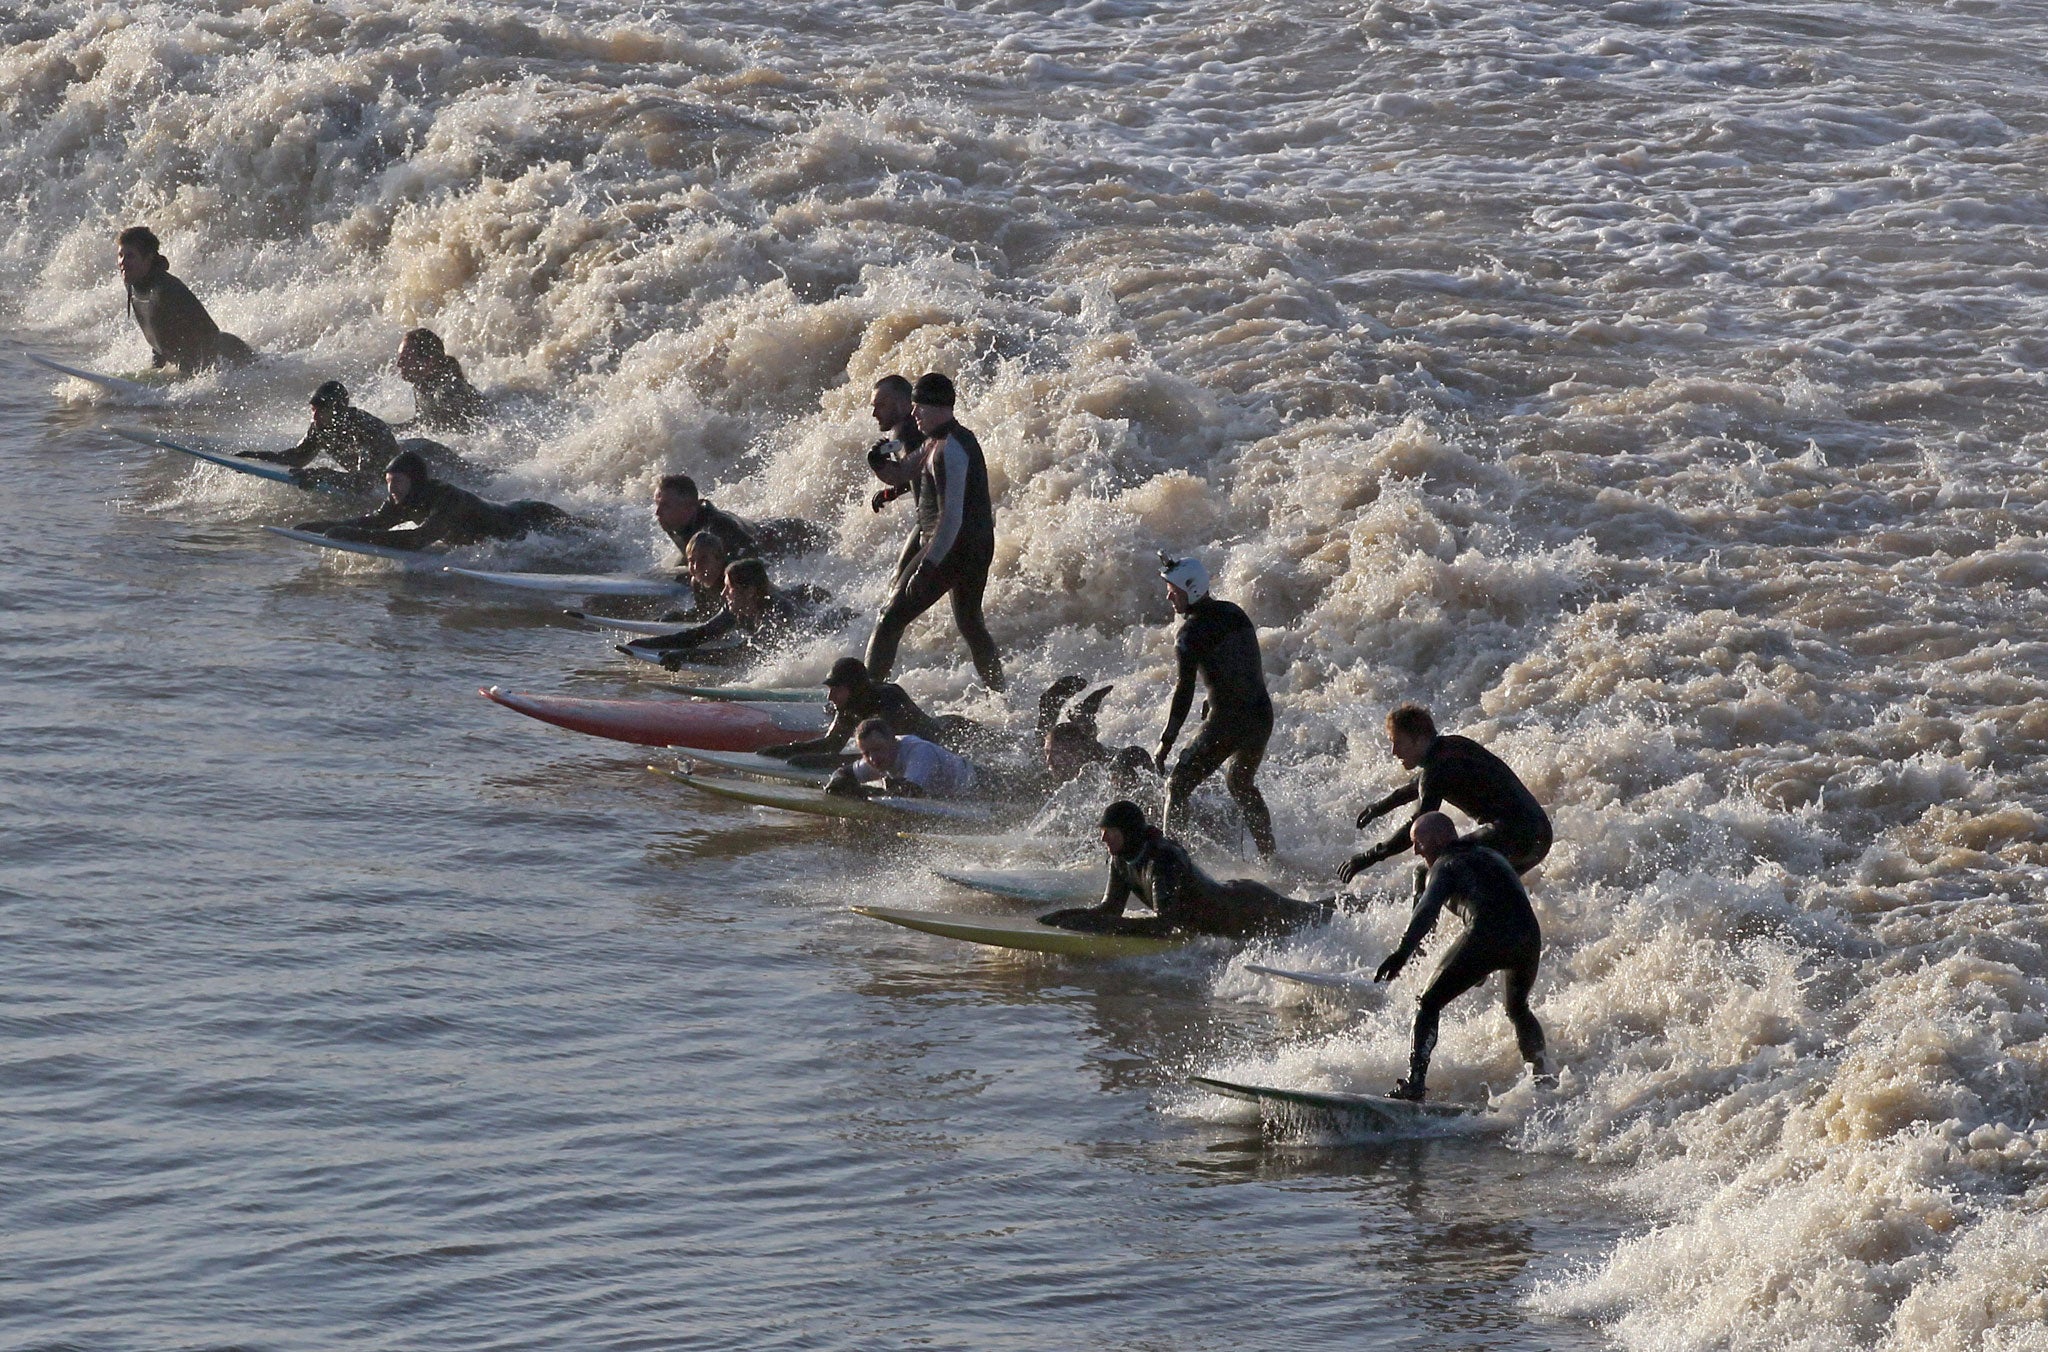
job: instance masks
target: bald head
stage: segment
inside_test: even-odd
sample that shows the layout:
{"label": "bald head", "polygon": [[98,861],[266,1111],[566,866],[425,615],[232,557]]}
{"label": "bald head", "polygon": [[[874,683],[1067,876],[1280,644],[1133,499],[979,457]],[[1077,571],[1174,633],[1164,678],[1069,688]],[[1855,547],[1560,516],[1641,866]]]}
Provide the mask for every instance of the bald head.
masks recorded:
{"label": "bald head", "polygon": [[1411,826],[1411,841],[1418,855],[1431,861],[1457,839],[1457,830],[1449,816],[1440,812],[1429,812],[1418,817]]}

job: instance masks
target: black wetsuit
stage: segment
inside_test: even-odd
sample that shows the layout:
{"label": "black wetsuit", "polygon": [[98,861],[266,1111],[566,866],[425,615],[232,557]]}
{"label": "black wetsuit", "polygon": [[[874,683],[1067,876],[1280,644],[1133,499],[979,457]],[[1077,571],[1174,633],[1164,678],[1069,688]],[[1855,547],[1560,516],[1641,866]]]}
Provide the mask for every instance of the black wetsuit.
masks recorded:
{"label": "black wetsuit", "polygon": [[991,690],[1002,690],[1004,681],[1000,657],[983,617],[982,604],[994,551],[994,521],[985,458],[973,433],[955,421],[913,453],[906,452],[900,460],[878,459],[879,447],[870,452],[870,466],[887,481],[879,462],[896,466],[892,473],[907,469],[913,458],[918,464],[914,485],[918,525],[900,553],[893,585],[867,646],[864,662],[875,679],[884,681],[892,669],[903,634],[909,624],[944,597],[950,596],[957,627],[967,643],[981,679]]}
{"label": "black wetsuit", "polygon": [[[283,452],[248,452],[246,458],[284,464],[298,471],[295,478],[306,487],[334,484],[350,490],[372,490],[381,480],[386,467],[402,450],[390,426],[366,411],[351,406],[337,409],[324,427],[315,419],[301,443]],[[312,461],[324,454],[337,468],[309,468]]]}
{"label": "black wetsuit", "polygon": [[1513,865],[1497,851],[1466,839],[1448,846],[1430,866],[1425,887],[1415,902],[1410,924],[1387,965],[1398,968],[1414,955],[1446,907],[1466,921],[1467,929],[1450,948],[1420,999],[1413,1032],[1409,1086],[1421,1090],[1436,1042],[1442,1008],[1498,970],[1506,972],[1503,999],[1524,1061],[1540,1066],[1545,1046],[1544,1032],[1528,1004],[1540,961],[1541,931],[1528,896]]}
{"label": "black wetsuit", "polygon": [[415,416],[410,425],[428,430],[455,431],[473,430],[483,419],[487,408],[484,396],[467,380],[458,361],[452,357],[444,357],[432,372],[412,382],[415,398]]}
{"label": "black wetsuit", "polygon": [[[1497,849],[1522,874],[1535,867],[1548,853],[1553,841],[1551,824],[1544,810],[1510,767],[1478,743],[1459,735],[1438,735],[1425,752],[1415,778],[1371,805],[1361,816],[1361,825],[1411,801],[1417,804],[1416,816],[1435,811],[1447,802],[1481,825],[1462,839]],[[1398,832],[1358,859],[1373,862],[1396,856],[1411,847],[1412,818]]]}
{"label": "black wetsuit", "polygon": [[532,531],[551,529],[571,522],[569,515],[551,504],[527,499],[499,505],[442,481],[430,480],[414,488],[403,503],[389,498],[369,515],[342,521],[304,523],[297,528],[326,534],[335,538],[401,549],[420,549],[436,544],[458,546],[489,540],[517,540]]}
{"label": "black wetsuit", "polygon": [[[1330,906],[1291,899],[1254,880],[1217,881],[1195,864],[1183,847],[1152,827],[1142,838],[1110,858],[1105,896],[1097,906],[1062,910],[1040,917],[1042,923],[1068,929],[1118,934],[1157,935],[1178,931],[1241,938],[1278,934],[1330,918]],[[1134,894],[1156,912],[1149,918],[1124,918],[1124,908]]]}
{"label": "black wetsuit", "polygon": [[126,283],[128,307],[152,351],[152,364],[160,368],[170,364],[188,372],[223,364],[238,365],[253,360],[253,354],[242,340],[219,329],[201,302],[184,283],[169,272],[167,260],[159,254],[151,270],[141,280]]}
{"label": "black wetsuit", "polygon": [[867,717],[881,718],[897,736],[913,735],[958,752],[965,737],[979,727],[973,721],[957,715],[935,717],[923,711],[899,684],[871,681],[852,692],[845,706],[834,710],[833,722],[823,736],[766,749],[766,753],[787,757],[803,755],[837,756]]}
{"label": "black wetsuit", "polygon": [[1168,785],[1167,830],[1181,829],[1189,797],[1196,788],[1228,760],[1232,764],[1226,783],[1262,856],[1275,850],[1270,812],[1254,781],[1273,728],[1274,710],[1265,683],[1256,630],[1243,610],[1235,604],[1206,596],[1189,604],[1176,639],[1178,674],[1163,741],[1169,745],[1177,736],[1191,707],[1197,675],[1208,690],[1208,709],[1200,730],[1175,763]]}
{"label": "black wetsuit", "polygon": [[749,522],[715,507],[708,499],[699,499],[699,510],[687,526],[663,530],[686,558],[688,541],[699,531],[709,531],[724,544],[728,561],[748,557],[770,558],[787,557],[815,548],[823,542],[826,533],[812,523],[799,518],[775,518],[757,523]]}
{"label": "black wetsuit", "polygon": [[[641,640],[632,647],[664,653],[662,664],[671,669],[694,664],[726,665],[750,660],[782,647],[800,637],[835,629],[853,617],[853,613],[842,607],[832,608],[778,589],[772,592],[759,618],[750,624],[725,606],[710,619],[673,634]],[[728,646],[717,641],[738,634],[744,642]]]}

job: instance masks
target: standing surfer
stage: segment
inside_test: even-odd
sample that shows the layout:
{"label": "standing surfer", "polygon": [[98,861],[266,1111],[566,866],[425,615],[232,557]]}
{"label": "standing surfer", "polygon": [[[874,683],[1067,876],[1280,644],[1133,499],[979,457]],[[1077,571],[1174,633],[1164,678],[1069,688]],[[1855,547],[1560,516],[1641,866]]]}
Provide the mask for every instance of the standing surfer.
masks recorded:
{"label": "standing surfer", "polygon": [[1270,812],[1254,780],[1273,730],[1274,710],[1265,682],[1256,628],[1241,607],[1209,595],[1209,577],[1203,563],[1192,557],[1176,560],[1160,555],[1171,607],[1183,619],[1176,637],[1177,676],[1167,720],[1153,761],[1161,774],[1190,709],[1198,677],[1207,689],[1206,713],[1200,731],[1175,763],[1166,788],[1166,829],[1184,830],[1188,800],[1195,789],[1228,760],[1231,764],[1226,783],[1261,856],[1271,856],[1276,848]]}
{"label": "standing surfer", "polygon": [[1467,921],[1468,929],[1452,946],[1419,1000],[1413,1027],[1409,1074],[1390,1092],[1390,1097],[1421,1102],[1443,1008],[1497,970],[1504,971],[1503,1004],[1514,1028],[1521,1056],[1537,1076],[1547,1075],[1544,1031],[1528,1004],[1540,961],[1541,933],[1531,903],[1514,866],[1501,853],[1469,837],[1460,841],[1451,819],[1438,811],[1417,816],[1409,831],[1414,849],[1429,864],[1425,884],[1414,904],[1411,921],[1398,946],[1376,970],[1375,981],[1393,981],[1418,950],[1446,906]]}
{"label": "standing surfer", "polygon": [[[893,488],[898,477],[911,484],[916,503],[916,526],[900,554],[893,586],[866,647],[865,663],[876,680],[887,680],[907,625],[949,595],[955,620],[984,684],[996,692],[1004,689],[1003,665],[981,609],[994,549],[994,522],[985,459],[976,437],[954,419],[955,387],[943,373],[921,375],[911,390],[911,414],[924,440],[916,449],[880,467],[875,452],[870,452],[870,467]],[[877,386],[877,421],[883,391]],[[876,494],[877,504],[887,500],[884,493]]]}

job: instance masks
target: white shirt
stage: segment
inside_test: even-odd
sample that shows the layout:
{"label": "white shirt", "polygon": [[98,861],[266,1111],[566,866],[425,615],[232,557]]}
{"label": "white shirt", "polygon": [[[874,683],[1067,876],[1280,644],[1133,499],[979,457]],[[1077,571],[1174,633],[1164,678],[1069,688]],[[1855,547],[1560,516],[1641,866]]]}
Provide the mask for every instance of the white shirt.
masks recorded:
{"label": "white shirt", "polygon": [[[973,787],[974,768],[961,757],[927,740],[905,734],[897,739],[897,764],[893,776],[919,786],[926,796],[937,798],[957,797]],[[855,777],[863,783],[878,783],[888,777],[887,773],[864,756],[854,767]]]}

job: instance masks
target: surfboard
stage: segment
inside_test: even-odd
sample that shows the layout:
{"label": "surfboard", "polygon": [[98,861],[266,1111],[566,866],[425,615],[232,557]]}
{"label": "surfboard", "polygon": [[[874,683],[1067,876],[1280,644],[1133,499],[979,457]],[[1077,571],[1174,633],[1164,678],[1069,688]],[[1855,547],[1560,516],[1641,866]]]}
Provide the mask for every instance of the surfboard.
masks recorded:
{"label": "surfboard", "polygon": [[[621,574],[583,574],[492,571],[449,565],[446,572],[475,580],[521,590],[570,595],[665,598],[689,596],[689,588],[672,580]],[[647,632],[672,632],[682,625],[670,624],[664,628]]]}
{"label": "surfboard", "polygon": [[78,368],[35,353],[25,353],[27,360],[51,372],[89,383],[126,398],[156,400],[165,392],[157,385]]}
{"label": "surfboard", "polygon": [[768,687],[679,685],[675,688],[678,692],[703,699],[742,703],[798,703],[821,706],[825,703],[823,687]]}
{"label": "surfboard", "polygon": [[[699,668],[729,664],[731,659],[748,650],[744,642],[726,642],[722,640],[685,650],[682,654],[681,666]],[[617,651],[635,660],[655,665],[663,665],[663,659],[677,651],[651,648],[638,641],[615,645]],[[672,625],[665,631],[672,633],[688,626]]]}
{"label": "surfboard", "polygon": [[1182,948],[1195,941],[1193,936],[1171,938],[1102,934],[1065,930],[1039,923],[1036,918],[920,911],[878,906],[852,906],[854,913],[923,932],[1004,949],[1086,958],[1113,959],[1150,956]]}
{"label": "surfboard", "polygon": [[[624,632],[655,636],[675,633],[686,625],[672,621],[648,620],[635,620],[597,615],[571,609],[562,611],[564,615],[595,626]],[[465,570],[450,568],[449,572],[461,572]]]}
{"label": "surfboard", "polygon": [[774,705],[733,704],[682,699],[636,700],[606,700],[513,693],[495,686],[479,691],[484,697],[526,716],[567,729],[639,745],[687,747],[723,751],[753,751],[761,747],[816,736],[824,731],[825,721],[817,711]]}
{"label": "surfboard", "polygon": [[1378,984],[1365,977],[1306,972],[1249,963],[1245,963],[1244,970],[1288,983],[1338,991],[1356,995],[1363,995],[1379,989]]}
{"label": "surfboard", "polygon": [[307,490],[346,496],[357,496],[345,487],[317,479],[304,483],[290,467],[197,448],[138,428],[110,426],[104,429],[114,436],[139,445],[174,451],[235,472]]}
{"label": "surfboard", "polygon": [[[987,804],[895,797],[864,798],[826,793],[819,788],[785,784],[752,782],[695,775],[677,769],[662,771],[705,793],[733,801],[806,815],[894,825],[913,821],[983,823],[994,814]],[[706,705],[711,708],[736,706]]]}
{"label": "surfboard", "polygon": [[684,758],[691,764],[780,782],[821,788],[830,777],[832,771],[797,767],[784,760],[749,752],[726,752],[707,750],[690,750]]}
{"label": "surfboard", "polygon": [[266,525],[262,529],[293,542],[325,550],[395,562],[406,568],[416,570],[437,569],[440,565],[435,555],[372,544],[335,539],[325,535],[284,527]]}
{"label": "surfboard", "polygon": [[968,870],[933,868],[935,876],[954,885],[991,896],[1045,905],[1089,904],[1100,899],[1103,875],[1098,871],[1067,869]]}
{"label": "surfboard", "polygon": [[1423,1121],[1463,1118],[1476,1115],[1479,1110],[1470,1106],[1430,1102],[1417,1103],[1380,1096],[1291,1089],[1246,1084],[1205,1076],[1192,1076],[1189,1082],[1221,1095],[1268,1106],[1324,1113],[1368,1121],[1378,1127],[1395,1128]]}

